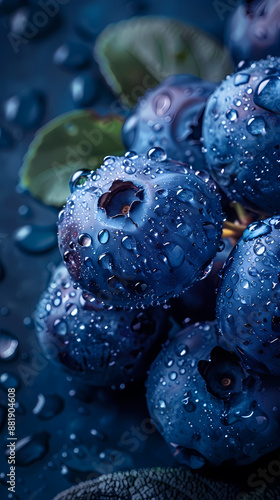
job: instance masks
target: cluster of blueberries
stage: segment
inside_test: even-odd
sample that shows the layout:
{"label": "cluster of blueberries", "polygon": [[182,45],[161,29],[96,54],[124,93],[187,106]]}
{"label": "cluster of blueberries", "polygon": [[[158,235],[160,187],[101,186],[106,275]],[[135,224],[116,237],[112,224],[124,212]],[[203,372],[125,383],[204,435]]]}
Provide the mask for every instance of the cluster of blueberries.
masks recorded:
{"label": "cluster of blueberries", "polygon": [[[36,311],[38,338],[47,355],[89,384],[123,388],[134,380],[144,378],[149,368],[147,383],[147,404],[152,419],[178,461],[193,468],[199,468],[208,463],[218,465],[224,462],[241,465],[250,463],[280,446],[280,216],[280,67],[280,58],[268,57],[255,63],[240,63],[235,73],[227,77],[219,86],[188,75],[172,76],[145,94],[124,124],[123,139],[128,151],[123,157],[105,157],[101,166],[93,172],[78,171],[70,181],[71,194],[59,215],[58,226],[59,246],[64,263],[57,270]],[[178,296],[209,274],[216,254],[223,251],[222,232],[226,197],[240,203],[251,212],[254,222],[248,226],[228,257],[220,275],[215,320],[191,324],[170,336],[170,299]]]}

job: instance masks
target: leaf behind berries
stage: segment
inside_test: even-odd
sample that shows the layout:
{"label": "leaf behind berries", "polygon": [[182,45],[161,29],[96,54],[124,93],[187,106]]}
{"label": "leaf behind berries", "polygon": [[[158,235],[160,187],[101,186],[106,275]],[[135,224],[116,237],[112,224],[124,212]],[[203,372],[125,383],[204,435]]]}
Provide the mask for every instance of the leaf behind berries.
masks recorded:
{"label": "leaf behind berries", "polygon": [[118,115],[107,115],[103,117],[91,110],[81,110],[70,112],[62,115],[53,120],[39,130],[27,152],[20,172],[21,184],[24,188],[28,189],[32,195],[49,205],[60,207],[64,204],[70,194],[69,181],[72,175],[78,170],[95,170],[102,162],[105,155],[122,155],[124,150],[121,138],[121,131],[124,119]]}
{"label": "leaf behind berries", "polygon": [[233,69],[229,53],[226,48],[209,35],[197,28],[172,19],[152,16],[148,17],[138,17],[112,24],[105,28],[98,38],[95,45],[95,55],[105,79],[115,93],[119,94],[125,105],[132,106],[136,103],[139,96],[144,94],[147,89],[153,87],[170,75],[188,73],[210,81],[220,81]]}

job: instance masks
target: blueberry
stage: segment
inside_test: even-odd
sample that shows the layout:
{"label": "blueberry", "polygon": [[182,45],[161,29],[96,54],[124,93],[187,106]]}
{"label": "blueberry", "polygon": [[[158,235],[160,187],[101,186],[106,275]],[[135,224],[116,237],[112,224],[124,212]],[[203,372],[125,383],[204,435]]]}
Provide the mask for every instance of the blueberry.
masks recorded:
{"label": "blueberry", "polygon": [[224,462],[239,465],[250,464],[262,455],[276,449],[280,444],[280,409],[275,402],[279,400],[280,378],[259,374],[252,370],[246,370],[240,359],[235,353],[228,351],[223,337],[219,334],[216,322],[195,324],[178,333],[172,340],[167,342],[151,366],[147,382],[147,402],[149,411],[154,423],[168,444],[175,458],[181,463],[194,468],[200,468],[207,464],[218,466]]}
{"label": "blueberry", "polygon": [[126,121],[123,128],[123,140],[126,147],[135,151],[140,154],[146,153],[149,148],[153,146],[164,148],[169,158],[184,162],[198,169],[203,169],[204,159],[201,150],[201,137],[202,117],[208,97],[216,89],[216,84],[204,81],[191,75],[176,75],[168,78],[153,89],[149,89]]}
{"label": "blueberry", "polygon": [[226,42],[230,49],[231,55],[236,63],[244,59],[260,59],[269,55],[280,56],[280,32],[279,25],[280,17],[279,0],[252,0],[250,1],[242,1],[230,18],[226,31]]}
{"label": "blueberry", "polygon": [[217,314],[219,327],[226,339],[238,354],[242,356],[247,363],[255,369],[264,372],[280,375],[280,252],[280,217],[275,216],[260,222],[252,223],[245,231],[242,237],[232,251],[223,270],[223,277],[220,284],[217,300]]}
{"label": "blueberry", "polygon": [[165,341],[168,331],[169,323],[165,309],[154,308],[143,311],[125,311],[107,307],[88,293],[79,290],[75,290],[65,266],[61,265],[57,269],[47,289],[42,296],[36,310],[35,320],[38,338],[43,351],[47,357],[73,375],[87,383],[100,386],[121,386],[134,380],[144,378],[149,365],[156,355],[161,345]]}
{"label": "blueberry", "polygon": [[229,197],[254,210],[265,212],[269,215],[280,212],[280,115],[280,59],[269,57],[268,58],[239,68],[237,72],[226,78],[208,100],[203,121],[203,135],[209,172]]}
{"label": "blueberry", "polygon": [[[59,247],[70,274],[77,285],[95,295],[107,304],[123,307],[140,307],[164,302],[176,295],[202,277],[219,248],[222,222],[221,206],[215,185],[206,174],[189,171],[174,162],[166,160],[166,154],[161,148],[152,148],[146,156],[139,156],[131,152],[122,157],[108,157],[104,159],[104,164],[97,170],[88,174],[86,181],[81,184],[75,175],[74,190],[59,218]],[[84,181],[84,173],[80,173]]]}

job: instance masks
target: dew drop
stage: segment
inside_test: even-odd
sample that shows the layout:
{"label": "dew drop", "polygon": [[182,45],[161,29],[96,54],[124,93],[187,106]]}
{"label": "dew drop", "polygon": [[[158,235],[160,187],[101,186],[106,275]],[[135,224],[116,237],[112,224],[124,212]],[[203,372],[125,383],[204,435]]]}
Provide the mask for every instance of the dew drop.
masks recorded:
{"label": "dew drop", "polygon": [[232,122],[236,120],[237,120],[238,116],[238,114],[236,110],[232,109],[228,110],[230,111],[227,111],[226,116],[227,119]]}
{"label": "dew drop", "polygon": [[98,259],[98,263],[101,268],[111,270],[113,266],[113,258],[111,254],[109,253],[102,253]]}
{"label": "dew drop", "polygon": [[190,203],[194,201],[193,192],[189,189],[179,189],[176,194],[177,199],[182,202],[186,202]]}
{"label": "dew drop", "polygon": [[271,76],[270,78],[266,78],[260,82],[256,90],[254,97],[254,101],[256,105],[267,110],[280,115],[280,102],[278,97],[280,92],[280,81],[279,77],[275,76]]}
{"label": "dew drop", "polygon": [[98,234],[98,239],[101,244],[105,244],[109,241],[110,235],[109,231],[105,229],[103,230],[101,230]]}
{"label": "dew drop", "polygon": [[84,261],[86,266],[89,268],[93,268],[93,262],[91,258],[89,257],[85,257]]}
{"label": "dew drop", "polygon": [[140,294],[140,295],[144,293],[145,293],[146,290],[148,286],[146,283],[140,281],[135,284],[135,289],[136,293]]}
{"label": "dew drop", "polygon": [[169,243],[164,244],[164,248],[170,267],[175,268],[176,268],[180,267],[183,263],[185,259],[185,255],[184,251],[181,246],[177,245],[176,244],[172,242],[167,242]]}
{"label": "dew drop", "polygon": [[166,114],[169,109],[171,105],[171,100],[168,94],[162,93],[156,97],[154,104],[155,106],[155,111],[157,116],[160,117]]}
{"label": "dew drop", "polygon": [[55,334],[62,335],[62,336],[67,334],[68,330],[67,324],[65,320],[61,319],[63,320],[56,319],[54,322],[53,326],[53,330]]}
{"label": "dew drop", "polygon": [[[16,455],[17,465],[22,466],[28,466],[32,464],[46,455],[49,449],[48,442],[49,444],[50,435],[47,431],[42,431],[30,436],[28,436],[16,442],[15,451]],[[8,455],[9,451],[5,453]]]}
{"label": "dew drop", "polygon": [[14,337],[8,332],[4,330],[0,329],[0,360],[3,361],[7,361],[11,360],[16,356],[18,348],[18,340]]}
{"label": "dew drop", "polygon": [[250,118],[247,123],[246,127],[248,131],[251,135],[260,135],[265,133],[266,129],[266,123],[263,117],[259,116],[259,117]]}
{"label": "dew drop", "polygon": [[181,357],[182,356],[186,356],[184,355],[188,354],[189,350],[187,346],[183,344],[179,344],[175,346],[174,351],[176,355]]}
{"label": "dew drop", "polygon": [[68,42],[58,47],[53,56],[53,60],[55,64],[69,70],[74,70],[86,67],[90,63],[91,55],[89,48],[85,45],[81,43],[77,42]]}
{"label": "dew drop", "polygon": [[134,237],[132,236],[125,236],[121,241],[122,246],[127,250],[134,251],[136,251],[137,247],[136,246],[136,241]]}
{"label": "dew drop", "polygon": [[86,182],[88,177],[85,171],[83,170],[77,170],[71,177],[69,183],[69,185],[71,193],[72,193],[78,188],[82,188],[85,183]]}
{"label": "dew drop", "polygon": [[64,403],[61,397],[57,395],[47,395],[39,394],[37,397],[37,402],[35,406],[32,411],[34,415],[43,420],[48,420],[53,418],[57,415],[62,411],[64,407]]}
{"label": "dew drop", "polygon": [[48,226],[44,226],[26,225],[17,230],[14,236],[15,242],[18,247],[23,251],[32,254],[40,254],[51,250],[56,247],[57,243],[57,230],[55,225]]}
{"label": "dew drop", "polygon": [[15,123],[25,130],[36,128],[41,124],[45,111],[45,96],[39,91],[32,89],[26,89],[8,99],[4,104],[4,111],[6,120]]}
{"label": "dew drop", "polygon": [[19,380],[17,376],[8,372],[5,372],[1,374],[0,379],[0,385],[3,389],[8,390],[9,388],[13,388],[17,389],[18,388],[20,384]]}
{"label": "dew drop", "polygon": [[165,161],[167,158],[167,154],[164,149],[163,149],[159,147],[153,147],[148,151],[147,156],[150,160],[153,160],[161,162]]}
{"label": "dew drop", "polygon": [[216,239],[217,235],[217,230],[215,224],[207,221],[202,223],[203,228],[206,235],[209,241],[212,241]]}
{"label": "dew drop", "polygon": [[253,248],[254,253],[259,256],[263,254],[264,253],[266,249],[265,245],[261,244],[263,243],[256,242]]}
{"label": "dew drop", "polygon": [[240,73],[240,72],[236,74],[234,80],[234,84],[235,86],[239,86],[239,85],[248,83],[249,79],[250,79],[250,75],[245,73]]}
{"label": "dew drop", "polygon": [[81,246],[88,247],[92,244],[92,241],[91,236],[86,233],[82,233],[84,234],[79,235],[78,242]]}

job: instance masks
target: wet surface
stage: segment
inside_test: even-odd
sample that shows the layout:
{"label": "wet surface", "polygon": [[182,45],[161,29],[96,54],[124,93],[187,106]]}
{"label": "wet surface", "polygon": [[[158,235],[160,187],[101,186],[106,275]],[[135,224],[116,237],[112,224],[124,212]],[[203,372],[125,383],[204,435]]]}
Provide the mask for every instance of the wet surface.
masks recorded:
{"label": "wet surface", "polygon": [[[0,497],[23,500],[48,500],[60,491],[82,480],[93,478],[100,474],[134,467],[171,466],[175,463],[164,441],[149,423],[144,394],[143,384],[138,384],[131,389],[119,392],[108,389],[89,388],[74,381],[44,357],[36,339],[32,315],[41,294],[46,287],[52,272],[61,260],[54,236],[58,211],[42,205],[18,187],[18,172],[24,156],[37,128],[58,115],[90,102],[96,97],[88,92],[88,79],[93,78],[99,94],[95,107],[101,113],[116,111],[116,99],[102,82],[97,66],[89,56],[95,37],[107,23],[138,14],[156,14],[169,15],[195,23],[221,38],[223,25],[211,2],[201,1],[195,3],[169,2],[126,2],[115,3],[111,0],[100,2],[65,0],[60,3],[59,12],[40,29],[31,30],[30,39],[21,39],[24,27],[38,12],[37,2],[1,1],[0,36],[0,55],[2,67],[0,115],[1,184],[0,193],[1,217],[0,241],[0,426],[3,438],[0,447]],[[5,454],[7,433],[6,412],[8,387],[16,387],[16,417],[17,457],[16,496],[7,497],[6,475],[8,468]],[[64,45],[79,42],[84,48],[71,56],[56,51]]]}

